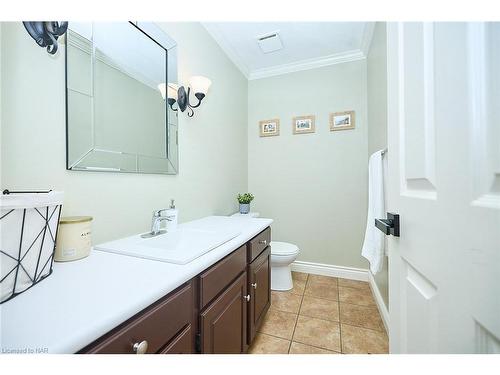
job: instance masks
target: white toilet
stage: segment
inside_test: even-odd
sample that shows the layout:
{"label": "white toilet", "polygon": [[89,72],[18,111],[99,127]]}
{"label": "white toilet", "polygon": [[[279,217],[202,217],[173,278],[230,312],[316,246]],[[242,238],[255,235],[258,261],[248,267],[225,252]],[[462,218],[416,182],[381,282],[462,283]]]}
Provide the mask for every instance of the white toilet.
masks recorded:
{"label": "white toilet", "polygon": [[271,249],[271,290],[284,291],[289,290],[293,288],[293,284],[290,265],[296,259],[299,254],[299,249],[296,245],[284,242],[272,241],[270,242]]}
{"label": "white toilet", "polygon": [[[296,259],[299,254],[299,249],[296,245],[284,242],[272,241],[270,242],[271,249],[271,290],[284,291],[290,290],[293,288],[293,284],[290,265]],[[259,213],[255,212],[251,212],[247,214],[236,213],[231,216],[238,216],[242,217],[255,218],[259,217]]]}

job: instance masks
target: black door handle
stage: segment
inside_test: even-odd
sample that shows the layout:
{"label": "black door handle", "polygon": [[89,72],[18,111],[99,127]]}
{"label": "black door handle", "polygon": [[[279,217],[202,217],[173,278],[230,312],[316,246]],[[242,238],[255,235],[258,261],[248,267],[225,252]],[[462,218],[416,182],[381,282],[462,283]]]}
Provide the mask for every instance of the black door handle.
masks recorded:
{"label": "black door handle", "polygon": [[388,211],[387,215],[387,219],[375,219],[375,226],[380,230],[386,235],[392,235],[396,237],[400,237],[400,231],[399,214],[389,213]]}

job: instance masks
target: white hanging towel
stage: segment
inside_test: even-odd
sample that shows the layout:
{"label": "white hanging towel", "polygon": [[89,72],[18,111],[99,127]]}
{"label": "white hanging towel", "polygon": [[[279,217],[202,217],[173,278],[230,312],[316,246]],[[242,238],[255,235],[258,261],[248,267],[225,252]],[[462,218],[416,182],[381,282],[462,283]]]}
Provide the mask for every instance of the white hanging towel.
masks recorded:
{"label": "white hanging towel", "polygon": [[375,218],[384,218],[385,216],[383,169],[383,162],[382,151],[377,151],[370,156],[369,163],[369,191],[368,208],[366,229],[364,243],[362,249],[362,256],[366,258],[370,264],[370,269],[373,274],[378,273],[382,268],[384,258],[385,254],[384,249],[384,234],[375,227]]}

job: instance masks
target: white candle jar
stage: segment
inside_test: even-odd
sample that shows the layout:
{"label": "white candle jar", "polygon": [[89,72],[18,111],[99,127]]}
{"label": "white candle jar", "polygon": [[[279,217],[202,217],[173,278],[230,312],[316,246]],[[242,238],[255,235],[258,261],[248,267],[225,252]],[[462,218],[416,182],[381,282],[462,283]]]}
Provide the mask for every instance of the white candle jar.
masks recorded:
{"label": "white candle jar", "polygon": [[60,262],[71,261],[81,259],[88,256],[90,254],[91,244],[91,227],[92,217],[88,216],[74,216],[70,217],[62,217],[60,221],[54,258],[55,261]]}

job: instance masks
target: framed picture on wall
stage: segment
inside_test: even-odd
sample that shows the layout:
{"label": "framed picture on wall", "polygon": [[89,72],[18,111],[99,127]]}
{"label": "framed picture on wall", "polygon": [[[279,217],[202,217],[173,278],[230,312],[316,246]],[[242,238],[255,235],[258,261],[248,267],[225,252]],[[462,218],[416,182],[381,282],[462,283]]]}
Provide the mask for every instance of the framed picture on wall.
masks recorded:
{"label": "framed picture on wall", "polygon": [[279,119],[272,119],[270,120],[264,120],[259,122],[260,137],[277,136],[279,135],[280,127],[280,123]]}
{"label": "framed picture on wall", "polygon": [[293,134],[315,133],[315,117],[314,115],[310,115],[308,116],[302,116],[294,117],[293,120]]}
{"label": "framed picture on wall", "polygon": [[353,129],[355,128],[355,111],[346,111],[342,112],[330,113],[330,131]]}

